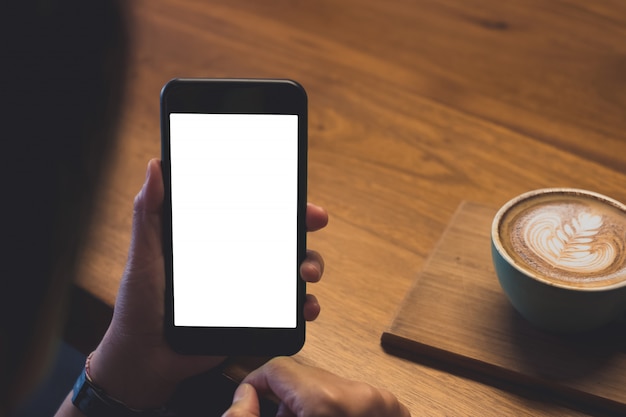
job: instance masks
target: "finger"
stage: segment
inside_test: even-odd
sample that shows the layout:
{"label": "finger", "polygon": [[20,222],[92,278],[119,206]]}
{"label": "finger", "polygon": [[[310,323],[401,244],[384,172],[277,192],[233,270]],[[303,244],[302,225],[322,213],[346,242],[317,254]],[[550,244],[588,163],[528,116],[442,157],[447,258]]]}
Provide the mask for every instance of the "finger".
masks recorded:
{"label": "finger", "polygon": [[258,396],[254,388],[250,385],[246,383],[242,383],[237,389],[234,394],[232,406],[221,416],[224,417],[256,417],[260,416],[260,409]]}
{"label": "finger", "polygon": [[251,384],[260,395],[265,395],[274,394],[280,401],[290,390],[298,389],[298,374],[294,369],[296,363],[293,359],[285,357],[278,357],[271,360],[261,367],[253,371],[245,377],[243,382]]}
{"label": "finger", "polygon": [[149,161],[146,173],[146,178],[142,188],[135,198],[135,211],[146,212],[156,214],[160,214],[164,197],[164,191],[161,167],[159,159],[153,159]]}
{"label": "finger", "polygon": [[261,367],[248,374],[244,381],[254,387],[257,393],[266,396],[272,396],[280,401],[280,415],[290,416],[289,411],[295,415],[305,415],[305,409],[310,405],[309,415],[321,415],[313,412],[317,405],[317,393],[326,391],[333,388],[334,381],[328,379],[328,373],[320,369],[300,364],[290,357],[278,357],[272,359]]}
{"label": "finger", "polygon": [[320,305],[316,297],[311,294],[307,294],[303,312],[306,321],[314,321],[319,316],[321,309]]}
{"label": "finger", "polygon": [[324,270],[324,261],[322,257],[318,252],[311,250],[307,250],[307,255],[300,267],[300,274],[302,278],[307,282],[318,282],[321,278],[323,274]]}
{"label": "finger", "polygon": [[307,203],[306,218],[307,231],[311,232],[324,228],[328,222],[328,214],[325,209],[319,206],[315,205],[311,203]]}
{"label": "finger", "polygon": [[159,160],[153,158],[148,164],[145,182],[141,190],[137,195],[135,199],[131,242],[127,266],[131,270],[141,266],[149,264],[149,262],[162,256],[161,236],[162,232],[162,208],[164,196],[164,192],[161,168]]}
{"label": "finger", "polygon": [[401,403],[397,399],[392,393],[384,389],[380,389],[379,392],[383,400],[383,411],[384,415],[387,415],[401,417],[410,417],[410,413],[408,409]]}
{"label": "finger", "polygon": [[324,385],[324,379],[319,377],[319,373],[324,373],[324,371],[300,364],[290,357],[277,357],[272,359],[259,368],[253,371],[245,377],[243,382],[252,385],[258,394],[264,396],[273,397],[281,403],[281,407],[285,408],[297,415],[302,407],[301,402],[306,400],[307,395],[305,393],[311,386],[311,384],[319,384]]}
{"label": "finger", "polygon": [[280,403],[279,407],[278,408],[277,413],[275,417],[297,417],[286,405],[285,403]]}

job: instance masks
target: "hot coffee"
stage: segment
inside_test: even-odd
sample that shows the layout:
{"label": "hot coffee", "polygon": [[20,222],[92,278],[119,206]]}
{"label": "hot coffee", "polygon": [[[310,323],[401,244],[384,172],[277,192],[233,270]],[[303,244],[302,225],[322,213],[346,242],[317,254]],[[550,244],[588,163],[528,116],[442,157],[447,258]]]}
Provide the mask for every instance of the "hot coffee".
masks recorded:
{"label": "hot coffee", "polygon": [[626,213],[622,205],[600,196],[578,193],[574,190],[564,193],[541,193],[517,202],[504,213],[499,226],[499,238],[502,245],[515,264],[540,280],[556,285],[584,289],[599,289],[612,286],[626,280]]}

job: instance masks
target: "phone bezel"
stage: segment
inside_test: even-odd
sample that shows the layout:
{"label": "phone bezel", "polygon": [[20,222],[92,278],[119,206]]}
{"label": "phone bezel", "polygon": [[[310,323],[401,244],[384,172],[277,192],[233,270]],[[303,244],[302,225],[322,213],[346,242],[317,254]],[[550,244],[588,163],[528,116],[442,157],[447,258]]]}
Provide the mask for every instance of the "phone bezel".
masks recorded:
{"label": "phone bezel", "polygon": [[[306,92],[300,84],[290,80],[262,79],[232,79],[178,78],[167,82],[161,92],[161,157],[165,195],[163,209],[163,247],[166,277],[165,289],[164,330],[165,338],[175,351],[185,354],[267,356],[292,355],[302,348],[305,338],[305,321],[303,311],[306,294],[306,285],[299,275],[299,267],[306,255],[306,225],[307,169],[308,129]],[[172,113],[245,114],[293,114],[298,116],[298,141],[297,262],[294,277],[297,281],[297,325],[294,329],[272,328],[186,327],[174,325],[171,189],[170,134],[169,115]]]}

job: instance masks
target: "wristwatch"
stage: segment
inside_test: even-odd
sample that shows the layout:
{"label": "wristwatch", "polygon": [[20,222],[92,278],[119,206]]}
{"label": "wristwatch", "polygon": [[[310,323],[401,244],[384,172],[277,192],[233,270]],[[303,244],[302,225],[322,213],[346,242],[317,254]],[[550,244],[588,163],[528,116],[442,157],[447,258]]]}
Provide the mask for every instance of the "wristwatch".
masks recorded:
{"label": "wristwatch", "polygon": [[169,411],[164,407],[158,409],[140,410],[129,407],[120,401],[110,397],[100,388],[95,385],[90,379],[86,372],[84,368],[73,387],[72,404],[88,417],[172,417],[175,415]]}

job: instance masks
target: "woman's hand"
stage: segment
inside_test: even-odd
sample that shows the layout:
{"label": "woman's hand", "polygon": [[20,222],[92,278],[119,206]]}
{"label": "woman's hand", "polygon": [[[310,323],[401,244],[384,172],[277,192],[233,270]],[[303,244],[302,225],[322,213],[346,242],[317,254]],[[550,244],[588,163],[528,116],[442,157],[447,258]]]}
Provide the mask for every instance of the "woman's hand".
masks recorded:
{"label": "woman's hand", "polygon": [[385,390],[375,388],[365,383],[350,381],[320,369],[302,365],[289,358],[275,358],[246,377],[235,393],[232,406],[221,417],[260,417],[258,395],[272,395],[281,400],[277,416],[286,417],[290,416],[307,417],[326,416],[349,417],[409,417],[411,413],[392,394]]}
{"label": "woman's hand", "polygon": [[[159,160],[151,160],[148,165],[146,180],[141,191],[135,198],[132,237],[127,263],[116,301],[113,318],[105,336],[93,355],[90,365],[90,373],[93,381],[109,395],[134,408],[151,408],[161,406],[169,399],[175,388],[182,380],[210,369],[220,363],[223,358],[215,357],[185,356],[175,353],[165,341],[163,334],[163,303],[165,281],[164,262],[162,250],[162,208],[164,193],[161,168]],[[316,252],[308,250],[306,259],[301,266],[300,272],[303,279],[308,282],[317,282],[321,278],[324,268],[323,258]],[[325,209],[309,204],[306,213],[307,227],[309,231],[321,229],[327,224],[328,218]],[[307,320],[314,320],[321,310],[317,299],[312,295],[308,295],[304,308],[304,315]]]}

